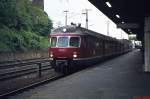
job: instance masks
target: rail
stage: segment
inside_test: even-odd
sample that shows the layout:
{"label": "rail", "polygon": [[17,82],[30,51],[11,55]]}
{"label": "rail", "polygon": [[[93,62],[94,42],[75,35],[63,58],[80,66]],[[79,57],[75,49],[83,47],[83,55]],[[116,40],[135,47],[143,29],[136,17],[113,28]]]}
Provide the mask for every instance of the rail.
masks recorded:
{"label": "rail", "polygon": [[[13,77],[12,78],[21,75],[19,76],[35,72],[38,72],[39,77],[41,77],[42,71],[43,70],[52,69],[51,65],[50,64],[50,60],[48,59],[43,59],[41,60],[36,60],[28,62],[22,62],[16,63],[6,64],[2,65],[1,63],[0,70],[0,80],[6,79],[9,78]],[[44,64],[45,63],[47,64]]]}
{"label": "rail", "polygon": [[[59,73],[56,73],[52,68],[50,64],[51,61],[48,59],[43,59],[39,60],[34,60],[23,62],[15,63],[11,63],[5,64],[0,66],[0,79],[2,82],[0,84],[2,84],[2,86],[0,86],[2,90],[0,90],[0,98],[6,97],[12,94],[23,91],[32,87],[43,84],[43,83],[55,80],[59,78],[64,77],[64,75]],[[23,78],[27,75],[30,78]],[[12,81],[16,83],[11,83]],[[31,80],[31,78],[33,79],[35,80]],[[20,78],[22,80],[19,80]],[[34,76],[31,76],[32,75]],[[19,76],[19,79],[18,78]],[[6,82],[8,83],[5,83]]]}

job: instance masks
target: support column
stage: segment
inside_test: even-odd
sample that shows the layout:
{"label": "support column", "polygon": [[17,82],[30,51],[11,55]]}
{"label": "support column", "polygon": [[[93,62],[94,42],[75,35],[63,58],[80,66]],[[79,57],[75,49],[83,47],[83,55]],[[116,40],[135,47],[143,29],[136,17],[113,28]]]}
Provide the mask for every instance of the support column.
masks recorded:
{"label": "support column", "polygon": [[145,29],[144,33],[145,32],[144,36],[145,46],[145,72],[150,72],[150,17],[145,17],[145,26],[144,31]]}

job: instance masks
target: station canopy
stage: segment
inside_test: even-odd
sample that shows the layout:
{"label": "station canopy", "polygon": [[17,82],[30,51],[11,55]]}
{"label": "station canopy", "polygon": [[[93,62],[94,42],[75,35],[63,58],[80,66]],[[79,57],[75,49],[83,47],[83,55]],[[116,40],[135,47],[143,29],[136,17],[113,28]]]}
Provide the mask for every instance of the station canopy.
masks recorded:
{"label": "station canopy", "polygon": [[118,28],[122,28],[123,30],[129,34],[137,34],[137,38],[140,40],[143,40],[144,32],[144,20],[145,16],[149,16],[150,14],[150,0],[89,0],[89,2],[90,2],[101,11],[113,21],[116,23]]}

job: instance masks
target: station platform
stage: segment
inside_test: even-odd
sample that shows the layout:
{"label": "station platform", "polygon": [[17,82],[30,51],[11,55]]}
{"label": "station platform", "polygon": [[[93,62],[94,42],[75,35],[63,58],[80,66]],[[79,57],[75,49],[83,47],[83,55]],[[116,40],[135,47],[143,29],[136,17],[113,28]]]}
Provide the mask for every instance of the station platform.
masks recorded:
{"label": "station platform", "polygon": [[150,99],[150,81],[150,74],[149,73],[145,73],[143,72],[143,68],[144,66],[141,52],[139,50],[135,50],[133,51],[115,58],[104,62],[97,65],[78,72],[68,76],[52,82],[26,91],[17,95],[9,97],[9,99],[144,99],[144,98],[138,98],[140,97],[149,97],[149,98],[146,98],[147,99]]}

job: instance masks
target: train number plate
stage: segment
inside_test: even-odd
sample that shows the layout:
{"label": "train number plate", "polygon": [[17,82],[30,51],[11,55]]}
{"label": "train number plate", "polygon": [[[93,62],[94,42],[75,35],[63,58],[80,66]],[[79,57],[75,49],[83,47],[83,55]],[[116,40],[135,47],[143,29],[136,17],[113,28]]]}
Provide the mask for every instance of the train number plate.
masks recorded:
{"label": "train number plate", "polygon": [[57,66],[62,65],[68,65],[68,64],[67,60],[56,60],[56,64]]}

